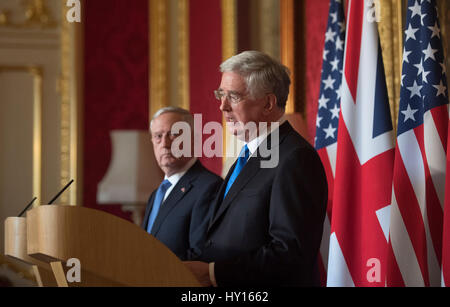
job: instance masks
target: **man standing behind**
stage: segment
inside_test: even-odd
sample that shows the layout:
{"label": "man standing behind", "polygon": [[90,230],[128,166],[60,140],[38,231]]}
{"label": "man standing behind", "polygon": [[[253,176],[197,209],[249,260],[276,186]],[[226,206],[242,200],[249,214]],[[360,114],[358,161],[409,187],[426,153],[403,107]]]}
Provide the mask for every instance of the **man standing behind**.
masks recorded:
{"label": "man standing behind", "polygon": [[[193,132],[193,117],[189,112],[181,108],[167,107],[156,112],[150,124],[151,135],[156,161],[165,174],[164,180],[156,191],[152,193],[148,201],[143,222],[141,227],[154,236],[168,247],[182,260],[191,259],[199,254],[204,245],[206,230],[208,223],[208,214],[210,206],[222,182],[222,178],[208,171],[192,154],[188,156],[175,157],[171,149],[172,143],[177,136],[172,131],[172,126],[178,122],[187,122]],[[193,143],[193,135],[191,135],[191,146]]]}
{"label": "man standing behind", "polygon": [[[290,79],[287,68],[263,53],[255,51],[247,51],[230,58],[220,66],[222,77],[220,87],[215,93],[230,132],[246,143],[237,161],[230,170],[219,192],[212,209],[212,218],[207,231],[207,240],[202,254],[198,259],[203,261],[189,261],[185,263],[203,285],[234,286],[306,286],[319,285],[317,261],[327,202],[327,184],[326,177],[320,158],[312,146],[290,126],[284,117],[286,103],[289,92]],[[260,123],[269,123],[267,131],[247,129],[253,122],[258,128]],[[275,165],[267,167],[267,150],[277,157]]]}

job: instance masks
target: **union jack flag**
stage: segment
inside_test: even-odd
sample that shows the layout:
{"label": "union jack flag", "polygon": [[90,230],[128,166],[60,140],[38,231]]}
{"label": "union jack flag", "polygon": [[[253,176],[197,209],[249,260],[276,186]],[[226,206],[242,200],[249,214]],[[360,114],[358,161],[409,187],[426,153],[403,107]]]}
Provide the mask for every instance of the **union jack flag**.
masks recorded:
{"label": "union jack flag", "polygon": [[389,212],[394,156],[393,133],[380,46],[376,22],[367,17],[374,15],[373,1],[350,0],[348,4],[348,13],[340,112],[337,140],[336,170],[334,184],[327,282],[327,286],[385,286],[386,254],[388,244]]}
{"label": "union jack flag", "polygon": [[326,279],[326,271],[328,260],[328,254],[330,231],[330,227],[333,190],[337,142],[337,130],[339,121],[340,103],[340,90],[341,86],[344,50],[345,30],[344,10],[341,0],[331,0],[330,4],[327,30],[325,36],[325,45],[323,55],[322,74],[316,123],[316,132],[315,145],[326,171],[328,184],[329,198],[327,208],[327,215],[325,219],[323,235],[320,250],[320,259],[323,285]]}
{"label": "union jack flag", "polygon": [[441,270],[444,202],[445,196],[446,155],[448,126],[448,95],[444,64],[444,57],[435,0],[408,0],[406,29],[404,41],[403,62],[399,112],[392,195],[387,282],[387,286],[439,286],[441,282]]}

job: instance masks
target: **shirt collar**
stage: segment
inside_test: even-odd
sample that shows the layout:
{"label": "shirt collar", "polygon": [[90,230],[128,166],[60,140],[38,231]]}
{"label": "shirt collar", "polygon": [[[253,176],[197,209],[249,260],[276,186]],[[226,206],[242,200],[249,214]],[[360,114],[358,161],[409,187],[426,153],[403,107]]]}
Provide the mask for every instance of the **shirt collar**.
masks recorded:
{"label": "shirt collar", "polygon": [[259,146],[266,138],[270,133],[283,124],[286,120],[286,116],[284,115],[277,121],[279,125],[271,125],[269,131],[267,131],[263,133],[246,144],[250,152],[250,156],[252,156],[256,151]]}
{"label": "shirt collar", "polygon": [[169,177],[166,176],[168,175],[165,175],[164,179],[166,179],[170,182],[172,187],[176,185],[181,178],[194,164],[197,160],[197,158],[192,158],[194,159],[189,160],[189,162],[178,172],[174,174]]}

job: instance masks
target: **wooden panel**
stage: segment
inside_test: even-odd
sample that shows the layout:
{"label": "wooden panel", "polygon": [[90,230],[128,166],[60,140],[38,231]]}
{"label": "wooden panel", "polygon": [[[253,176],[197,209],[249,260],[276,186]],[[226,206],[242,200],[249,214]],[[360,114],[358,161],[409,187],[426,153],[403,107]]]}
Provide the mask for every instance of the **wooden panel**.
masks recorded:
{"label": "wooden panel", "polygon": [[[94,277],[112,281],[104,286],[119,284],[129,286],[201,286],[194,276],[170,250],[160,242],[139,227],[125,220],[104,212],[83,207],[63,206],[56,206],[40,206],[28,212],[27,217],[27,250],[29,255],[43,261],[49,262],[60,261],[64,263],[71,258],[76,258],[80,260],[82,270],[89,273]],[[91,278],[84,273],[84,278]]]}
{"label": "wooden panel", "polygon": [[[2,171],[0,177],[0,219],[4,221],[5,217],[17,215],[28,202],[35,196],[41,199],[42,173],[42,134],[41,130],[42,94],[42,78],[41,71],[38,67],[14,66],[8,66],[0,65],[0,93],[1,97],[0,112],[0,167]],[[3,243],[3,234],[0,230],[0,243]]]}
{"label": "wooden panel", "polygon": [[39,286],[56,286],[56,282],[49,264],[38,260],[29,256],[27,253],[27,231],[26,218],[20,217],[10,217],[5,220],[5,255],[33,266],[33,271]]}

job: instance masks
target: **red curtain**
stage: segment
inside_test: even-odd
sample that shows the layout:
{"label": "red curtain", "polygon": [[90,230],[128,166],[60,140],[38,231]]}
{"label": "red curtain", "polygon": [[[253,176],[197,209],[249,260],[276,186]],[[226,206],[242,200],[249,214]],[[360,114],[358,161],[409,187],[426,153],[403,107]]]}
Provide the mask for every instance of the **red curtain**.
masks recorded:
{"label": "red curtain", "polygon": [[[189,0],[190,24],[189,23],[190,32],[190,108],[192,113],[202,113],[203,125],[209,121],[214,121],[222,123],[222,116],[218,104],[213,95],[213,91],[219,87],[220,83],[221,75],[219,71],[219,66],[222,61],[222,37],[221,0]],[[199,160],[210,170],[220,175],[222,168],[222,158],[203,158]],[[204,135],[203,140],[207,139],[211,135]]]}
{"label": "red curtain", "polygon": [[85,1],[85,34],[85,75],[84,110],[83,114],[84,124],[84,159],[83,206],[104,210],[124,218],[130,219],[129,213],[124,213],[119,206],[98,206],[96,199],[97,188],[98,184],[105,174],[111,160],[111,150],[110,131],[114,129],[147,129],[148,125],[149,102],[148,86],[149,64],[148,48],[149,44],[148,35],[148,0],[135,0],[131,1],[115,0],[97,0],[93,1]]}

